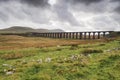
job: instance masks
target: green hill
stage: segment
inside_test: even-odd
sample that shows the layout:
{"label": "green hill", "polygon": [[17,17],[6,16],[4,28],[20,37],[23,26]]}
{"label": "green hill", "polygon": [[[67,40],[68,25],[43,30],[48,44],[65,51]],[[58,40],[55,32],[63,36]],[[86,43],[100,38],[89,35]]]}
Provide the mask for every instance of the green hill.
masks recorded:
{"label": "green hill", "polygon": [[63,30],[59,29],[47,30],[49,29],[35,29],[28,27],[22,27],[18,26],[14,26],[9,28],[3,29],[2,30],[1,28],[0,33],[20,33],[33,32],[65,32]]}

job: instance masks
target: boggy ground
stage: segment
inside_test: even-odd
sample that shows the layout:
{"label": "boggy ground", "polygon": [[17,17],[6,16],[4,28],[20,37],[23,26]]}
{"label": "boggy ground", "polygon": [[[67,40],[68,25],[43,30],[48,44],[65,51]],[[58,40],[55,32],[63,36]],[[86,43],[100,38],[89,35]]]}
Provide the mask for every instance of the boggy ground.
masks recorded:
{"label": "boggy ground", "polygon": [[120,38],[113,40],[85,40],[87,41],[81,40],[75,40],[53,39],[34,37],[30,37],[10,36],[0,36],[0,80],[120,80]]}

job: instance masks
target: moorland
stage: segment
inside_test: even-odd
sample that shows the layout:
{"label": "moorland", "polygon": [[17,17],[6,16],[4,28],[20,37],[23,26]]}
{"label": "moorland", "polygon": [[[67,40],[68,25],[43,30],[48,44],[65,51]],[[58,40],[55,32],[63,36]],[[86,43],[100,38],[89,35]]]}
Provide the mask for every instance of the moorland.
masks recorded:
{"label": "moorland", "polygon": [[26,37],[14,35],[0,35],[0,80],[120,80],[120,37],[117,37],[113,39],[109,39],[89,40],[79,40],[59,39],[44,38],[38,37]]}

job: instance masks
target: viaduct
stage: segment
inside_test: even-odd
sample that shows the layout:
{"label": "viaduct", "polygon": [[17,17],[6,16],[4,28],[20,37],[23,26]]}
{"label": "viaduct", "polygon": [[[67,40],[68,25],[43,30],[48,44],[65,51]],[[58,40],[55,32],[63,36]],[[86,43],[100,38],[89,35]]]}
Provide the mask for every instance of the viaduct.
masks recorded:
{"label": "viaduct", "polygon": [[45,33],[32,32],[28,33],[29,35],[27,36],[33,36],[40,37],[53,38],[57,38],[70,39],[99,39],[107,37],[110,37],[111,33],[115,31],[92,31],[94,32],[90,31],[92,32],[43,32]]}

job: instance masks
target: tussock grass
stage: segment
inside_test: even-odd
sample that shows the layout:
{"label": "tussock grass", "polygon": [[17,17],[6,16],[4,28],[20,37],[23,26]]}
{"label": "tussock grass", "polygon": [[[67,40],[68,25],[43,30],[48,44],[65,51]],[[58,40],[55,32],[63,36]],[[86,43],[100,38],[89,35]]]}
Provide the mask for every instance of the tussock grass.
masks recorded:
{"label": "tussock grass", "polygon": [[10,59],[16,59],[25,57],[34,56],[36,54],[32,53],[28,53],[26,54],[20,53],[6,53],[8,54],[4,54],[0,56],[1,59],[9,60]]}
{"label": "tussock grass", "polygon": [[87,48],[89,49],[84,49],[82,52],[82,54],[86,56],[90,54],[97,53],[103,53],[103,50],[99,49],[95,49]]}

